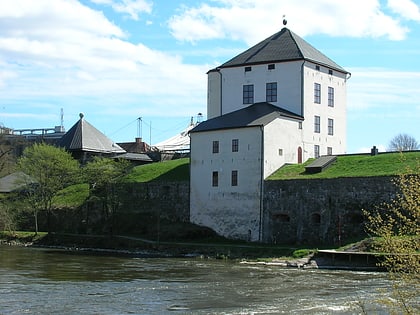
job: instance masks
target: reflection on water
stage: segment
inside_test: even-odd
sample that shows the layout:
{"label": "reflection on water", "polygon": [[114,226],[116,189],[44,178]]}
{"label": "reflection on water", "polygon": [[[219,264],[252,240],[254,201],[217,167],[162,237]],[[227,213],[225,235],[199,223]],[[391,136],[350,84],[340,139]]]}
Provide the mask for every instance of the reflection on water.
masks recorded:
{"label": "reflection on water", "polygon": [[386,313],[373,302],[380,296],[378,289],[390,287],[385,274],[379,273],[288,269],[272,266],[255,266],[217,260],[157,258],[138,258],[72,254],[61,251],[29,248],[0,246],[0,314],[178,314],[350,314],[361,313],[360,302],[369,311],[373,311],[377,314]]}

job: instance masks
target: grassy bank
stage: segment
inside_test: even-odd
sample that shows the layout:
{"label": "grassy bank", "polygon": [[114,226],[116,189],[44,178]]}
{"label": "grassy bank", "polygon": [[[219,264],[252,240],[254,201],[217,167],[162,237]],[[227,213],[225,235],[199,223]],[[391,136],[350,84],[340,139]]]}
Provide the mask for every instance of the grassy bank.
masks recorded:
{"label": "grassy bank", "polygon": [[297,179],[333,178],[346,177],[360,177],[387,176],[398,175],[410,169],[412,170],[417,168],[420,161],[420,152],[408,152],[406,153],[385,153],[374,156],[368,155],[356,155],[338,156],[335,163],[321,173],[313,174],[309,174],[305,173],[305,167],[313,161],[313,159],[301,164],[285,165],[269,177],[268,180]]}
{"label": "grassy bank", "polygon": [[[313,161],[313,159],[303,164],[299,164],[285,165],[269,177],[268,180],[297,179],[320,178],[357,177],[384,176],[398,175],[407,170],[406,168],[415,169],[420,162],[420,152],[413,152],[399,153],[395,152],[393,153],[384,153],[374,156],[365,154],[355,155],[348,155],[338,156],[336,162],[323,172],[315,174],[305,174],[305,167]],[[129,182],[171,181],[189,181],[189,158],[162,162],[138,166],[134,168],[131,173],[127,175],[126,180]]]}
{"label": "grassy bank", "polygon": [[200,239],[182,242],[149,240],[138,237],[134,235],[126,236],[116,235],[112,236],[108,235],[89,235],[65,234],[57,233],[49,234],[41,232],[36,235],[32,232],[14,232],[12,233],[4,231],[0,233],[0,239],[2,243],[15,245],[48,246],[59,246],[70,250],[81,249],[99,249],[114,250],[116,254],[121,252],[134,254],[145,250],[153,254],[165,256],[166,255],[174,256],[199,255],[206,257],[226,259],[243,259],[266,260],[283,257],[292,258],[290,259],[303,257],[316,250],[313,249],[306,249],[293,247],[235,241],[220,238]]}

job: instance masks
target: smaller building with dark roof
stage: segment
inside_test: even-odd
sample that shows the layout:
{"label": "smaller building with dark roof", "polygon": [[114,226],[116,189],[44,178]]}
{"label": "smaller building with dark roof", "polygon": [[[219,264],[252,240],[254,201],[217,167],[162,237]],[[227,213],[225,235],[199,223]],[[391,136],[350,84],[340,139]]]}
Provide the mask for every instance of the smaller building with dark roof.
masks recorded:
{"label": "smaller building with dark roof", "polygon": [[71,153],[74,157],[82,162],[86,161],[92,156],[105,156],[112,157],[126,152],[124,149],[110,139],[84,119],[84,114],[79,114],[80,118],[61,139],[59,143],[59,146],[64,148]]}

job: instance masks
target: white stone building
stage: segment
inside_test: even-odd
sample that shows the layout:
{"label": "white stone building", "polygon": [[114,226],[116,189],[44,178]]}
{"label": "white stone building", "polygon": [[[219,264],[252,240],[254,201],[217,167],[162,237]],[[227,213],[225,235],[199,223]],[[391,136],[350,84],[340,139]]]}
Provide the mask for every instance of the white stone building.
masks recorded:
{"label": "white stone building", "polygon": [[223,236],[257,241],[262,239],[263,185],[264,180],[285,163],[301,163],[312,157],[345,153],[346,143],[346,84],[349,77],[349,73],[287,28],[280,31],[218,67],[208,72],[208,91],[207,120],[190,131],[191,143],[191,173],[190,218],[193,223],[210,227]]}

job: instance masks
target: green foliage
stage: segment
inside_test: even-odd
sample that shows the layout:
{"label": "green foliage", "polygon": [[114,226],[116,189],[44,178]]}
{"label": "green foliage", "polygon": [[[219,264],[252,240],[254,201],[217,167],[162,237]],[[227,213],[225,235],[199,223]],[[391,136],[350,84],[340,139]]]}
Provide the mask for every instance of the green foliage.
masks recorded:
{"label": "green foliage", "polygon": [[293,258],[301,258],[306,257],[314,253],[314,250],[312,249],[297,249],[299,250],[295,250],[292,255]]}
{"label": "green foliage", "polygon": [[418,160],[420,157],[420,152],[406,152],[404,155],[404,163],[401,163],[402,153],[394,153],[380,154],[375,156],[365,155],[358,155],[338,156],[335,163],[321,173],[313,174],[305,174],[305,167],[313,161],[312,159],[302,164],[285,165],[269,177],[268,180],[295,179],[327,178],[350,177],[390,176],[399,174],[404,171],[406,167],[415,168]]}
{"label": "green foliage", "polygon": [[29,177],[22,177],[22,181],[26,184],[27,200],[31,206],[34,212],[35,222],[35,231],[38,231],[37,215],[39,211],[47,211],[49,217],[52,207],[52,201],[54,197],[59,191],[72,184],[78,179],[79,171],[79,165],[77,161],[73,159],[71,155],[63,149],[42,143],[40,144],[35,144],[25,149],[17,164],[20,171],[21,171]]}
{"label": "green foliage", "polygon": [[83,168],[83,176],[89,187],[89,200],[92,201],[96,200],[101,202],[103,214],[104,223],[106,223],[110,232],[112,233],[114,217],[122,203],[120,199],[122,194],[123,185],[119,185],[132,164],[124,160],[117,160],[100,157],[96,157]]}
{"label": "green foliage", "polygon": [[189,158],[182,158],[184,159],[179,159],[155,163],[145,165],[141,165],[134,168],[131,173],[126,176],[125,181],[130,182],[139,182],[162,181],[189,181]]}
{"label": "green foliage", "polygon": [[418,160],[415,168],[407,167],[406,171],[395,179],[394,183],[398,189],[396,196],[390,202],[384,203],[369,211],[365,209],[364,213],[367,219],[367,231],[377,237],[374,247],[378,252],[383,253],[383,258],[381,266],[386,268],[394,282],[393,299],[394,303],[387,302],[392,310],[400,310],[405,314],[416,314],[420,313],[420,307],[417,300],[417,293],[420,292],[420,237],[420,164]]}

